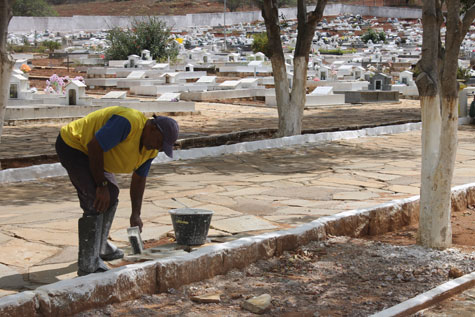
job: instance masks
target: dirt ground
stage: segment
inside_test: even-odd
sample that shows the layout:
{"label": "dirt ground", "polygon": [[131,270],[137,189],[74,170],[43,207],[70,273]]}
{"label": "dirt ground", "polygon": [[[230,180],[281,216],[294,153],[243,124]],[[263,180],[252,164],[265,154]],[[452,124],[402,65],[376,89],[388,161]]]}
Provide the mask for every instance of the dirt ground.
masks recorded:
{"label": "dirt ground", "polygon": [[[122,1],[116,0],[99,0],[87,2],[56,5],[52,7],[57,11],[59,16],[86,15],[94,15],[101,16],[105,15],[118,16],[176,15],[187,13],[219,13],[223,12],[223,0],[197,0],[193,1],[181,0],[126,0]],[[341,3],[358,5],[381,6],[385,3],[380,0],[345,0],[343,1],[329,0],[328,3]],[[241,6],[235,11],[243,11],[258,10],[257,6],[251,0],[241,1]],[[317,1],[307,1],[308,4],[314,3]]]}
{"label": "dirt ground", "polygon": [[31,60],[33,65],[32,69],[29,73],[29,80],[31,88],[36,87],[40,92],[46,88],[46,81],[51,75],[56,74],[61,77],[68,76],[72,78],[79,76],[85,77],[86,74],[76,71],[74,67],[67,68],[62,58],[60,59],[50,59],[42,57]]}
{"label": "dirt ground", "polygon": [[[167,0],[163,1],[149,0],[108,1],[99,1],[65,4],[53,6],[60,16],[87,15],[93,15],[102,16],[106,15],[115,16],[137,16],[160,15],[178,15],[186,13],[208,13],[223,12],[223,2],[214,0],[199,0],[195,1],[179,0]],[[243,7],[238,9],[241,11],[246,10],[258,10],[253,6],[251,1],[246,1]]]}
{"label": "dirt ground", "polygon": [[[98,316],[253,316],[254,314],[242,308],[242,303],[247,299],[264,294],[271,295],[271,305],[263,316],[366,316],[402,302],[452,279],[475,270],[475,241],[473,240],[475,228],[475,212],[473,208],[453,213],[452,218],[454,242],[453,248],[442,251],[431,250],[415,245],[416,227],[412,226],[382,235],[358,239],[346,237],[332,237],[325,241],[313,242],[294,251],[286,252],[281,256],[259,261],[242,270],[234,270],[223,276],[218,276],[208,280],[183,286],[177,289],[169,289],[167,293],[144,296],[136,300],[108,306],[102,309],[84,312],[77,315],[81,317]],[[219,295],[219,303],[201,303],[191,300],[192,296],[214,295]]]}

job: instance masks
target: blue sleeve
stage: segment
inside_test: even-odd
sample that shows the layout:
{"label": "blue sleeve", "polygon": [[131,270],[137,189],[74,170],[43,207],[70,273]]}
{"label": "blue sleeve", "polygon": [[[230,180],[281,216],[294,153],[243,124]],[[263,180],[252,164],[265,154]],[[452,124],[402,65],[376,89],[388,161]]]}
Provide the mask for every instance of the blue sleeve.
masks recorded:
{"label": "blue sleeve", "polygon": [[142,164],[139,168],[135,170],[135,173],[142,177],[147,177],[149,170],[151,166],[151,161],[152,163],[153,159],[150,159],[148,160]]}
{"label": "blue sleeve", "polygon": [[103,127],[96,132],[95,136],[104,152],[106,152],[114,147],[124,140],[127,137],[131,130],[131,125],[129,121],[125,118],[121,116],[117,115],[113,115],[106,123]]}

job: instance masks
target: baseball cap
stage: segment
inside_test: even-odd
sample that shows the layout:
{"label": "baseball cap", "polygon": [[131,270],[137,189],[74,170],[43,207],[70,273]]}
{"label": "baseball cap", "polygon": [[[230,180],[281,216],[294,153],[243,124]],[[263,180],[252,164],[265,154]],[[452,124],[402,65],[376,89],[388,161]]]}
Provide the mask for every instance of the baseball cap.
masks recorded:
{"label": "baseball cap", "polygon": [[168,157],[173,158],[173,147],[178,137],[179,131],[179,127],[177,122],[173,119],[169,117],[163,116],[159,116],[153,115],[153,122],[161,133],[163,137],[163,150]]}

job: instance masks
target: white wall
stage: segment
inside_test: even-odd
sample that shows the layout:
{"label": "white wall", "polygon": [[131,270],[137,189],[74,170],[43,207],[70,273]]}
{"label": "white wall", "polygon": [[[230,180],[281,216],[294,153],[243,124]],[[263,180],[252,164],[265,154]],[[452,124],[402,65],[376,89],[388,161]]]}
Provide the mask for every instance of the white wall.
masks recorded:
{"label": "white wall", "polygon": [[[22,17],[14,16],[10,22],[8,32],[13,33],[31,32],[35,30],[39,31],[43,31],[47,29],[53,32],[63,32],[96,31],[118,27],[127,27],[136,19],[142,19],[146,17],[112,16],[84,16],[62,17]],[[328,4],[325,9],[324,16],[333,16],[347,14],[359,14],[363,16],[391,17],[402,18],[414,18],[416,19],[421,17],[421,10],[412,8],[378,7],[359,6],[339,4]],[[170,27],[177,29],[195,26],[215,26],[222,25],[224,20],[223,13],[206,13],[202,14],[190,14],[179,16],[157,16],[162,20]],[[226,24],[228,25],[258,21],[263,21],[260,11],[253,11],[249,12],[230,12],[226,13]],[[296,8],[286,8],[278,10],[288,19],[296,19]],[[309,12],[315,7],[308,7]]]}

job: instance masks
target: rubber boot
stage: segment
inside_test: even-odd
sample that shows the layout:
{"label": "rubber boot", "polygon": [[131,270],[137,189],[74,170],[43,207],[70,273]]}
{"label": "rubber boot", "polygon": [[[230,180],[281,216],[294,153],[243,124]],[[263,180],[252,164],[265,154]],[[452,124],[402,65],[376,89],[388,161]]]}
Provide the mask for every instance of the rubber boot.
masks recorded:
{"label": "rubber boot", "polygon": [[117,202],[106,211],[103,215],[103,221],[101,237],[101,244],[100,255],[101,259],[106,261],[110,261],[123,258],[124,252],[116,246],[107,240],[109,235],[110,230],[115,214],[117,208],[118,202]]}
{"label": "rubber boot", "polygon": [[79,241],[78,270],[77,275],[82,276],[87,275],[91,273],[95,273],[107,271],[109,269],[99,256],[100,252],[101,236],[103,221],[103,214],[93,215],[84,216],[78,220]]}

